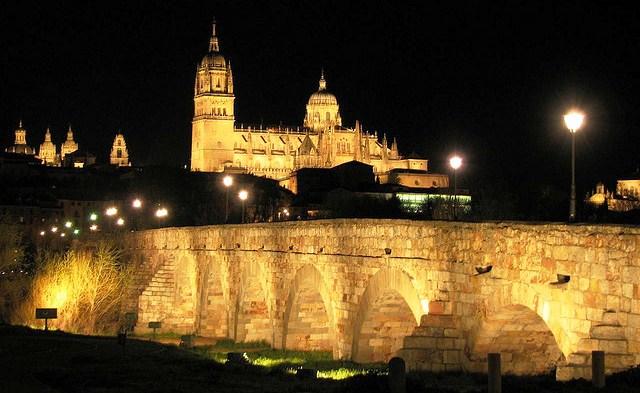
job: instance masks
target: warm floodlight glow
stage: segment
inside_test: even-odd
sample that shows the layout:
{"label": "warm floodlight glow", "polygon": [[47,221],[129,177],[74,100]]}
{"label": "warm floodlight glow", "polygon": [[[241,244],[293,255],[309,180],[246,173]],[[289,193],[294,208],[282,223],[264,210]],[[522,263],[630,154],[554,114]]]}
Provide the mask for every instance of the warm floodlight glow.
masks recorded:
{"label": "warm floodlight glow", "polygon": [[51,232],[56,233],[58,231],[58,227],[57,226],[53,226],[51,229]]}
{"label": "warm floodlight glow", "polygon": [[73,224],[72,223],[71,221],[66,221],[64,225],[67,228],[71,228]]}
{"label": "warm floodlight glow", "polygon": [[45,233],[45,231],[41,231],[40,234],[41,236],[45,236],[46,231]]}
{"label": "warm floodlight glow", "polygon": [[243,201],[245,201],[248,197],[248,192],[245,190],[241,190],[238,195],[239,199]]}
{"label": "warm floodlight glow", "polygon": [[158,208],[155,213],[156,217],[162,218],[168,216],[168,212],[166,208]]}
{"label": "warm floodlight glow", "polygon": [[118,209],[115,207],[110,207],[106,209],[106,215],[109,216],[113,216],[117,214],[118,213]]}
{"label": "warm floodlight glow", "polygon": [[76,228],[76,229],[73,230],[73,234],[76,235],[78,235],[80,232],[80,230]]}
{"label": "warm floodlight glow", "polygon": [[61,308],[61,306],[63,306],[67,299],[67,293],[66,289],[63,288],[58,290],[55,295],[55,302],[56,308]]}
{"label": "warm floodlight glow", "polygon": [[233,183],[233,179],[232,177],[227,175],[223,179],[223,183],[225,187],[230,187]]}
{"label": "warm floodlight glow", "polygon": [[451,167],[455,170],[459,169],[461,167],[462,163],[462,158],[458,156],[454,156],[450,158],[449,162]]}
{"label": "warm floodlight glow", "polygon": [[570,132],[575,133],[581,126],[583,122],[584,118],[584,114],[580,112],[576,111],[572,111],[567,114],[564,117],[565,124],[567,128],[568,128]]}
{"label": "warm floodlight glow", "polygon": [[98,228],[99,227],[95,224],[93,224],[88,228],[92,231],[96,231]]}
{"label": "warm floodlight glow", "polygon": [[133,200],[132,205],[133,208],[138,209],[142,207],[142,201],[139,199],[137,198]]}
{"label": "warm floodlight glow", "polygon": [[125,222],[123,218],[118,218],[116,222],[117,225],[119,226],[123,226]]}
{"label": "warm floodlight glow", "polygon": [[96,221],[98,217],[99,216],[95,213],[91,213],[89,217],[90,220],[92,221]]}
{"label": "warm floodlight glow", "polygon": [[60,236],[60,237],[64,237],[67,235],[65,233],[61,233]]}
{"label": "warm floodlight glow", "polygon": [[429,303],[430,303],[428,299],[421,299],[420,301],[421,305],[424,315],[427,315],[429,312]]}

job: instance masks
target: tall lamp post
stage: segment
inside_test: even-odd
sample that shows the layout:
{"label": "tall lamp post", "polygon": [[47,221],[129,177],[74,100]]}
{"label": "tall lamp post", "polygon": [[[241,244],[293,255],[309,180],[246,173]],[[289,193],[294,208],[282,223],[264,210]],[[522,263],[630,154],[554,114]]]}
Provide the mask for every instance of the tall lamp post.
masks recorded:
{"label": "tall lamp post", "polygon": [[462,163],[462,158],[456,155],[454,155],[454,156],[450,158],[449,162],[454,172],[454,194],[453,213],[453,217],[455,221],[457,218],[456,210],[457,200],[457,170],[461,167]]}
{"label": "tall lamp post", "polygon": [[225,186],[226,192],[225,214],[225,223],[228,223],[229,200],[229,189],[233,183],[233,179],[232,177],[227,175],[223,179],[223,185]]}
{"label": "tall lamp post", "polygon": [[242,203],[242,223],[246,222],[245,221],[245,202],[248,197],[248,192],[245,190],[241,190],[238,195],[238,196]]}
{"label": "tall lamp post", "polygon": [[570,195],[569,218],[570,223],[576,221],[576,207],[575,172],[575,135],[577,131],[582,125],[584,118],[584,114],[578,111],[572,111],[565,115],[564,116],[564,121],[572,136],[571,168],[571,188]]}

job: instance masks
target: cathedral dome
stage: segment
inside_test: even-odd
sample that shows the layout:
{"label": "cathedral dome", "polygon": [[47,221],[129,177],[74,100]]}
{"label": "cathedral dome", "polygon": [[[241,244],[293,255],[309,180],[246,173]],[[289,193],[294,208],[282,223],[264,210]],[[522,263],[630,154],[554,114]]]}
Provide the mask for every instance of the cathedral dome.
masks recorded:
{"label": "cathedral dome", "polygon": [[35,150],[31,146],[27,145],[26,139],[26,135],[27,131],[22,127],[22,121],[20,121],[18,127],[15,131],[15,140],[14,145],[10,146],[5,149],[5,152],[10,153],[14,153],[30,155],[35,155]]}
{"label": "cathedral dome", "polygon": [[308,105],[337,105],[337,100],[336,96],[329,92],[325,90],[321,90],[312,94],[309,99]]}
{"label": "cathedral dome", "polygon": [[226,68],[226,61],[223,55],[218,52],[208,52],[203,58],[200,63],[200,67],[207,68],[217,67]]}
{"label": "cathedral dome", "polygon": [[324,74],[322,71],[321,77],[319,83],[319,90],[311,95],[308,101],[308,105],[314,106],[317,105],[338,105],[336,96],[326,90],[326,81],[324,78]]}

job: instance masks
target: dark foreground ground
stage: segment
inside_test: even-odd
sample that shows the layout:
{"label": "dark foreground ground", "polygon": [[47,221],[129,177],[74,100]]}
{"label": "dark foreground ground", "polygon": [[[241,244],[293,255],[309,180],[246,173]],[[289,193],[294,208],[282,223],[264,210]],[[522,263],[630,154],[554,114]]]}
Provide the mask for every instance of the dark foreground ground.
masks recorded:
{"label": "dark foreground ground", "polygon": [[[202,350],[190,351],[143,340],[127,340],[125,353],[114,337],[96,337],[72,335],[58,332],[42,332],[23,328],[0,326],[0,392],[81,392],[85,393],[112,392],[184,393],[211,392],[357,392],[377,393],[388,392],[386,376],[383,371],[340,380],[320,379],[311,382],[300,380],[294,375],[286,372],[283,367],[231,366],[219,363],[204,355]],[[558,383],[550,376],[526,378],[503,377],[503,392],[541,393],[546,392],[640,392],[640,370],[636,369],[607,378],[607,388],[600,390],[592,389],[588,381],[576,381],[569,383]],[[419,373],[408,375],[407,392],[486,392],[485,375]]]}

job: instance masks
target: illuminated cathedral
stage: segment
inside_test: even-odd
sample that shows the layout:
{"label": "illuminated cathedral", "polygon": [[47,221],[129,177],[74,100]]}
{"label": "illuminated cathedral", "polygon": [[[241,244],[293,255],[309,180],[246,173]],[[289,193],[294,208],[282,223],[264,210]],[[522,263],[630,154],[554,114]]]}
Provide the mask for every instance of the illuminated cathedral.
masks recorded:
{"label": "illuminated cathedral", "polygon": [[[371,165],[377,177],[383,182],[389,179],[391,170],[411,172],[413,180],[419,177],[421,173],[427,175],[428,160],[419,158],[405,158],[400,155],[395,137],[390,144],[385,135],[379,140],[377,133],[366,132],[357,120],[352,128],[343,125],[337,98],[327,88],[327,81],[322,71],[317,91],[311,94],[306,105],[306,114],[302,127],[291,128],[273,127],[238,127],[235,122],[234,104],[235,98],[231,62],[221,53],[214,21],[208,52],[201,60],[196,70],[194,98],[194,114],[192,126],[191,171],[219,172],[229,169],[242,170],[252,174],[280,180],[289,177],[293,171],[302,168],[329,168],[351,161],[357,161]],[[430,175],[428,186],[415,180],[415,186],[448,187],[448,177]]]}

